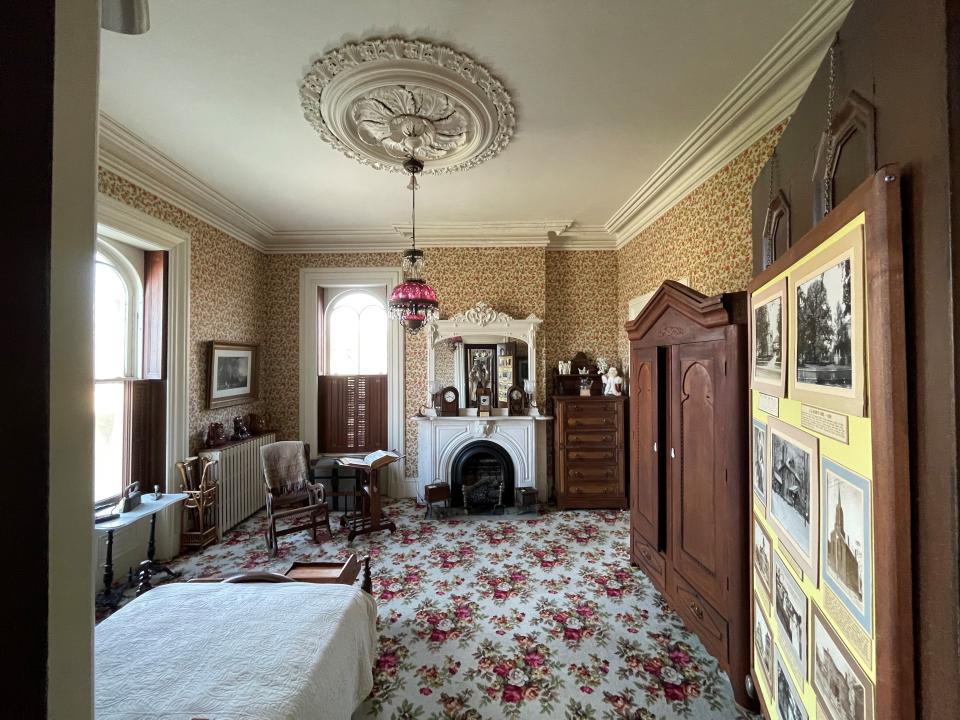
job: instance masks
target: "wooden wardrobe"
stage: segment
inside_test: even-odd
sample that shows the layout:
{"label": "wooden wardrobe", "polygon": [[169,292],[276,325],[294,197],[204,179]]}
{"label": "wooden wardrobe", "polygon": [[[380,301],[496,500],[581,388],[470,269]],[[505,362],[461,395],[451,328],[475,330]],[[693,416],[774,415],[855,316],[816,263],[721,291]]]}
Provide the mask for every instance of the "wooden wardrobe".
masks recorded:
{"label": "wooden wardrobe", "polygon": [[750,485],[748,469],[747,295],[738,293],[707,297],[679,283],[667,280],[636,319],[626,325],[630,343],[630,476],[631,562],[641,567],[728,673],[739,704],[755,707],[744,686],[750,667],[749,557]]}

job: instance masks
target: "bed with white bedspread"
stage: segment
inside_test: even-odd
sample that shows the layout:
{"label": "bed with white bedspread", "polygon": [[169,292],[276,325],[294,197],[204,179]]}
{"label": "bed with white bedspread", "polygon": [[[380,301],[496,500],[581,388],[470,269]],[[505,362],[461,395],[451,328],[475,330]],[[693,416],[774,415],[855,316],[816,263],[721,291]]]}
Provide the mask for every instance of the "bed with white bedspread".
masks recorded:
{"label": "bed with white bedspread", "polygon": [[377,644],[375,602],[367,593],[348,585],[293,583],[175,583],[159,586],[128,604],[95,628],[95,720],[190,720],[194,718],[242,720],[346,720],[370,692]]}

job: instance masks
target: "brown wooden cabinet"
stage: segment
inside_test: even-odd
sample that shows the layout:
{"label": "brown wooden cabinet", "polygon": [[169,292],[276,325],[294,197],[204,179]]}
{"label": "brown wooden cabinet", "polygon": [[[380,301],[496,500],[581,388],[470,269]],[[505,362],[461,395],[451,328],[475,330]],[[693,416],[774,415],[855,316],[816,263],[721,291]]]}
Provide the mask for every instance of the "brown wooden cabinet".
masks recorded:
{"label": "brown wooden cabinet", "polygon": [[747,453],[746,293],[735,293],[709,298],[670,280],[660,288],[637,319],[627,324],[630,348],[631,560],[643,569],[729,675],[739,704],[755,707],[744,686],[750,664],[750,636],[748,546],[749,530],[749,487]]}
{"label": "brown wooden cabinet", "polygon": [[555,466],[556,500],[559,509],[576,508],[626,508],[628,504],[625,481],[625,430],[626,426],[625,407],[628,399],[624,396],[571,396],[555,395]]}

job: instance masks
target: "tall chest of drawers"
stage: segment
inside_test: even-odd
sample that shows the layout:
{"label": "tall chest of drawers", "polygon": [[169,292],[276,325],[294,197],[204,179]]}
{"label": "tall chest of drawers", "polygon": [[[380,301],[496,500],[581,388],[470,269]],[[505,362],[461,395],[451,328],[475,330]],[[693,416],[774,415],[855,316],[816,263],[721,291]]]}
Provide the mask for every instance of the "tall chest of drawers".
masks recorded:
{"label": "tall chest of drawers", "polygon": [[554,436],[556,501],[559,509],[576,508],[628,508],[626,481],[626,396],[570,396],[554,395],[555,428]]}

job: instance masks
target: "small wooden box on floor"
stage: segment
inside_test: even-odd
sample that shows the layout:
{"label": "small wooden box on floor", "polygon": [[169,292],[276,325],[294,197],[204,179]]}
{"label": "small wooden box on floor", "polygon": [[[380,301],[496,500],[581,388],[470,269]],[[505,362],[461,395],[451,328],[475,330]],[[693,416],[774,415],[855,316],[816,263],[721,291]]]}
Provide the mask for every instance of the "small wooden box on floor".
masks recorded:
{"label": "small wooden box on floor", "polygon": [[555,419],[555,480],[557,505],[559,509],[576,508],[626,508],[628,504],[626,490],[625,433],[626,427],[625,408],[627,400],[625,396],[573,396],[554,395]]}

